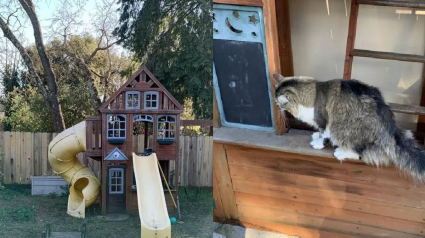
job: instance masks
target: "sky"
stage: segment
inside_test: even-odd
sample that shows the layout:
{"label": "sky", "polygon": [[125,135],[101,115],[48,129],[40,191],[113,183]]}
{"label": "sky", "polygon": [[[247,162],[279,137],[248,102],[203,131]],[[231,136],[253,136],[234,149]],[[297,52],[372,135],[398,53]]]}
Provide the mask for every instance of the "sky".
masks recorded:
{"label": "sky", "polygon": [[[57,12],[61,7],[61,1],[55,0],[33,0],[36,7],[36,12],[42,27],[43,36],[45,43],[49,40],[48,36],[51,30],[52,20]],[[73,2],[79,1],[80,2],[86,2],[82,12],[81,17],[82,25],[77,29],[81,32],[92,28],[91,24],[93,20],[92,18],[95,13],[96,15],[96,3],[100,4],[102,0],[70,0]],[[31,23],[27,20],[24,35],[27,41],[26,44],[34,44],[34,38]]]}

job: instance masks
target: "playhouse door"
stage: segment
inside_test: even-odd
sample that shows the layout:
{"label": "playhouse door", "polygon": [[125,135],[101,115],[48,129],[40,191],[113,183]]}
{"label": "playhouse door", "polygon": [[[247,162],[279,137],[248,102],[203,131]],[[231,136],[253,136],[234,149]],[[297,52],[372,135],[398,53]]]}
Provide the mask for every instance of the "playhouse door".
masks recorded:
{"label": "playhouse door", "polygon": [[125,169],[123,168],[109,168],[108,173],[108,182],[107,209],[107,213],[121,213],[125,212],[125,207],[126,209],[125,202]]}

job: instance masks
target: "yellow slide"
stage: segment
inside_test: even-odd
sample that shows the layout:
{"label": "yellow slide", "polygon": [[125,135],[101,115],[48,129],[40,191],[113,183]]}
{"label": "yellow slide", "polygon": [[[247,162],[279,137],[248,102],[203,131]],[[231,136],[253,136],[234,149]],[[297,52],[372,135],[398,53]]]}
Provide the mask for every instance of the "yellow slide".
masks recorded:
{"label": "yellow slide", "polygon": [[69,183],[70,187],[67,213],[74,217],[81,218],[85,218],[85,208],[91,205],[96,200],[100,190],[100,184],[94,173],[87,167],[82,165],[79,161],[76,156],[78,153],[86,151],[86,123],[84,121],[76,125],[63,131],[54,138],[49,145],[48,152],[48,156],[49,162],[53,170],[67,182]]}
{"label": "yellow slide", "polygon": [[138,208],[141,224],[141,238],[171,238],[171,225],[167,210],[163,189],[157,163],[157,158],[155,152],[148,156],[138,156],[133,152],[133,164],[136,181],[137,189]]}

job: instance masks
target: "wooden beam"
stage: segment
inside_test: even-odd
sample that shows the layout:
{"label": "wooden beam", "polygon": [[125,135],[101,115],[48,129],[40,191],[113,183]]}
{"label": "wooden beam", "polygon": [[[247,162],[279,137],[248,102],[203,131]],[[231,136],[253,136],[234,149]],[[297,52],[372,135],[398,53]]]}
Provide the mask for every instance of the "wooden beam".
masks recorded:
{"label": "wooden beam", "polygon": [[[420,106],[425,106],[425,64],[423,65],[422,80],[422,84],[421,97]],[[425,116],[420,116],[418,117],[417,128],[417,132],[420,133],[424,133],[425,131]],[[418,139],[417,136],[416,138]]]}
{"label": "wooden beam", "polygon": [[290,16],[289,5],[288,0],[277,0],[276,3],[276,12],[278,33],[279,47],[279,51],[281,67],[281,74],[285,76],[294,76],[293,60],[291,39],[290,20]]}
{"label": "wooden beam", "polygon": [[355,49],[350,52],[351,57],[352,56],[365,57],[381,59],[396,60],[401,61],[414,62],[425,63],[425,56],[417,55],[406,54],[387,52],[373,51],[367,50]]}
{"label": "wooden beam", "polygon": [[[218,190],[221,197],[220,199],[224,214],[224,217],[221,219],[238,220],[238,212],[236,203],[234,195],[233,187],[230,175],[229,166],[227,159],[226,151],[224,145],[213,142],[213,149],[214,150],[213,157],[213,174],[217,186],[213,188]],[[219,198],[214,198],[217,200]],[[217,213],[214,215],[218,215]]]}
{"label": "wooden beam", "polygon": [[394,103],[388,103],[394,113],[395,112],[408,114],[417,115],[425,115],[425,107],[410,105],[406,105]]}
{"label": "wooden beam", "polygon": [[355,0],[352,0],[351,3],[349,24],[347,42],[346,48],[346,52],[344,68],[343,79],[347,80],[351,78],[352,71],[353,57],[350,53],[354,48],[356,35],[357,21],[359,6],[356,2]]}
{"label": "wooden beam", "polygon": [[275,1],[263,0],[263,10],[265,31],[266,45],[268,61],[269,72],[269,77],[272,95],[270,102],[273,108],[273,114],[275,125],[275,133],[279,135],[286,133],[286,127],[285,123],[284,118],[280,116],[280,113],[274,101],[275,85],[275,81],[272,75],[277,72],[281,72],[280,65],[279,46],[277,28],[276,10]]}
{"label": "wooden beam", "polygon": [[221,127],[221,121],[219,112],[218,107],[218,103],[217,105],[215,90],[213,90],[213,126],[217,128],[220,127]]}
{"label": "wooden beam", "polygon": [[224,4],[238,5],[251,6],[259,6],[259,7],[263,6],[262,0],[213,0],[213,3]]}
{"label": "wooden beam", "polygon": [[105,113],[117,114],[118,113],[127,114],[125,113],[142,114],[178,114],[183,113],[183,110],[152,110],[134,109],[101,109],[100,112]]}
{"label": "wooden beam", "polygon": [[399,7],[416,8],[420,8],[425,9],[425,2],[423,1],[413,0],[357,0],[357,4],[364,4],[369,5],[384,6]]}

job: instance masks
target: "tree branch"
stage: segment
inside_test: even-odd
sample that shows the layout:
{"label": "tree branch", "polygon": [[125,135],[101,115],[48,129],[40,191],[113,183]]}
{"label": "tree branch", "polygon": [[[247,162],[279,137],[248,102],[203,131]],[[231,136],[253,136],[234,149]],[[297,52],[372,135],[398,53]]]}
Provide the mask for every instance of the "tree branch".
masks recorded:
{"label": "tree branch", "polygon": [[3,32],[5,37],[11,41],[11,42],[20,53],[24,61],[24,62],[28,69],[30,77],[31,78],[33,82],[31,83],[35,84],[40,91],[43,96],[46,100],[49,98],[49,94],[43,84],[36,72],[34,64],[31,58],[22,45],[18,40],[16,37],[1,17],[0,20],[0,28],[1,28]]}
{"label": "tree branch", "polygon": [[65,47],[65,53],[69,56],[70,56],[73,61],[76,62],[77,66],[81,68],[84,72],[85,73],[87,82],[89,87],[89,91],[92,99],[93,106],[97,109],[101,106],[101,102],[99,98],[98,97],[98,91],[94,84],[94,80],[92,74],[93,71],[89,69],[88,65],[87,65],[83,59],[79,57],[75,54],[71,52],[67,49]]}
{"label": "tree branch", "polygon": [[90,62],[94,57],[96,55],[98,51],[105,50],[109,49],[111,47],[117,43],[119,41],[116,41],[104,47],[99,47],[99,46],[94,50],[86,61],[87,64],[90,63]]}

